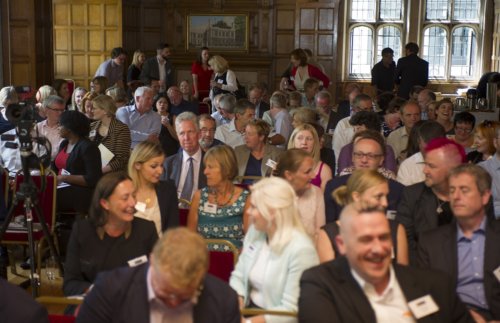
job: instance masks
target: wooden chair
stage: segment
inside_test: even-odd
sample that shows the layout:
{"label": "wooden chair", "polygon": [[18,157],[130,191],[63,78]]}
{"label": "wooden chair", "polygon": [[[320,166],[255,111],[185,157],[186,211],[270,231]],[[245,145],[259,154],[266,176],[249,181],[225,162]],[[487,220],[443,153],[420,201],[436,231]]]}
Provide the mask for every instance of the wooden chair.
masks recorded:
{"label": "wooden chair", "polygon": [[238,260],[239,254],[239,250],[234,244],[227,240],[221,239],[205,239],[207,245],[221,245],[227,247],[230,251],[217,251],[209,250],[209,267],[208,272],[213,275],[227,282],[228,282],[231,274],[235,267]]}
{"label": "wooden chair", "polygon": [[[54,297],[53,297],[43,296],[44,297],[39,297],[35,300],[44,306],[49,310],[49,306],[60,305],[64,307],[68,305],[78,305],[82,304],[83,300],[79,298]],[[76,321],[76,317],[67,315],[55,314],[49,314],[49,323],[71,323]]]}
{"label": "wooden chair", "polygon": [[[51,171],[45,176],[46,180],[46,185],[44,189],[42,186],[42,176],[36,175],[31,176],[35,185],[37,186],[38,190],[37,196],[38,200],[38,204],[46,222],[50,236],[49,238],[54,239],[55,216],[56,210],[56,199],[57,179],[55,174]],[[40,226],[40,222],[33,208],[33,223],[34,229],[33,236],[37,266],[37,272],[40,277],[42,253],[47,242],[42,230]],[[8,228],[0,244],[11,245],[28,245],[28,235],[27,230],[14,231]],[[19,201],[19,203],[14,207],[12,219],[25,213],[23,201]],[[18,190],[24,179],[24,175],[18,174],[15,180],[15,189]]]}
{"label": "wooden chair", "polygon": [[246,180],[251,180],[252,182],[252,184],[263,178],[262,176],[236,176],[235,181],[235,185],[242,188],[247,189],[251,186],[251,184],[247,184],[243,182]]}
{"label": "wooden chair", "polygon": [[190,209],[191,202],[185,199],[180,198],[179,201],[179,225],[182,226],[187,226],[187,220],[189,212],[189,207]]}
{"label": "wooden chair", "polygon": [[241,314],[244,316],[250,316],[265,315],[269,315],[285,317],[297,317],[297,313],[295,312],[287,311],[269,310],[263,309],[249,308],[245,308],[241,310]]}

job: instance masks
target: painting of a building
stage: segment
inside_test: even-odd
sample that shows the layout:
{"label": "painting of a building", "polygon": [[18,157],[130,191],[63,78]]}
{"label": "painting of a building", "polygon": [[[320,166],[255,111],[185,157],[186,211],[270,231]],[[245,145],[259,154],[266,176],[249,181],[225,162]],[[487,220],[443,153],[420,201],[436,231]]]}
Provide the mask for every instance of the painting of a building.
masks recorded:
{"label": "painting of a building", "polygon": [[194,15],[189,17],[188,28],[188,48],[199,48],[205,46],[211,49],[238,50],[246,49],[246,15],[220,16],[200,16]]}

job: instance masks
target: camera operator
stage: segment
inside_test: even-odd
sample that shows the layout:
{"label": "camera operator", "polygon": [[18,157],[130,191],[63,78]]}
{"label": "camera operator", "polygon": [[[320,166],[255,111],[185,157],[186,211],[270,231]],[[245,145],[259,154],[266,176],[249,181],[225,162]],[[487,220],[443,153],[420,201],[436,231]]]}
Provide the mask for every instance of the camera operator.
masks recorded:
{"label": "camera operator", "polygon": [[0,89],[0,134],[4,134],[7,131],[14,129],[15,125],[9,121],[7,119],[6,115],[7,109],[9,105],[18,103],[18,96],[14,86],[8,86]]}

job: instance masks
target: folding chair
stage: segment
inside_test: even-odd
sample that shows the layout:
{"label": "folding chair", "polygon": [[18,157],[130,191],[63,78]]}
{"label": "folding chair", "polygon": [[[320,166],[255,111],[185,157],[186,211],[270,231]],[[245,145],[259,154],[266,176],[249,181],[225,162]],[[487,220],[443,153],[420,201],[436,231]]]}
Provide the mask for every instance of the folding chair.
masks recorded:
{"label": "folding chair", "polygon": [[207,245],[222,245],[227,247],[231,251],[217,251],[209,250],[209,267],[208,272],[213,275],[227,282],[228,282],[231,274],[238,260],[239,254],[239,250],[234,244],[227,240],[221,239],[205,239]]}
{"label": "folding chair", "polygon": [[[55,212],[56,210],[56,199],[57,177],[51,170],[46,176],[46,187],[42,191],[42,176],[38,175],[32,175],[33,182],[37,187],[39,191],[37,194],[39,208],[42,212],[48,228],[50,239],[54,239]],[[44,247],[47,242],[40,225],[40,222],[33,208],[33,238],[35,246],[35,250],[37,266],[37,272],[40,277],[41,271],[41,260]],[[3,239],[0,243],[7,245],[28,245],[28,235],[27,230],[16,230],[8,229],[4,235]],[[25,213],[23,200],[15,206],[12,219]],[[18,174],[15,180],[15,189],[17,190],[24,179],[24,175]],[[13,258],[10,263],[14,264]]]}

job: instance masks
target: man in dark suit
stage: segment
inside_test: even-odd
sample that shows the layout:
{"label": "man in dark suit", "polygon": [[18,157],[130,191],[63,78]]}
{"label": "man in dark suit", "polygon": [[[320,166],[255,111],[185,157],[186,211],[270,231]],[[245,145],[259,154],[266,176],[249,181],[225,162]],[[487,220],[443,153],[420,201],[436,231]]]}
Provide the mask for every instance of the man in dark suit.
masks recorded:
{"label": "man in dark suit", "polygon": [[398,96],[407,99],[409,98],[409,93],[413,86],[418,85],[425,87],[428,82],[428,62],[418,57],[419,48],[417,44],[411,42],[405,45],[406,56],[399,59],[397,63],[395,74],[395,83],[399,85],[398,90]]}
{"label": "man in dark suit", "polygon": [[[164,163],[164,167],[165,171],[162,176],[162,179],[170,179],[174,181],[177,188],[177,192],[179,197],[190,201],[195,191],[204,187],[207,185],[206,177],[204,173],[203,158],[203,152],[199,144],[200,134],[196,115],[191,112],[182,112],[175,120],[176,130],[181,148],[178,153],[167,158]],[[190,165],[192,162],[192,176],[190,176]],[[190,187],[188,193],[184,187]]]}
{"label": "man in dark suit", "polygon": [[[152,79],[156,80],[160,80],[160,92],[164,92],[171,86],[175,85],[174,79],[175,75],[174,70],[172,64],[169,59],[171,52],[169,45],[166,43],[161,43],[157,48],[157,55],[146,60],[143,65],[140,76],[140,80],[145,84],[150,84]],[[160,68],[162,69],[162,73],[160,73]]]}
{"label": "man in dark suit", "polygon": [[262,119],[264,112],[268,111],[270,109],[270,105],[262,100],[265,89],[259,84],[253,84],[249,87],[248,96],[248,100],[254,104],[255,106],[255,110],[256,118],[261,119]]}
{"label": "man in dark suit", "polygon": [[0,278],[0,321],[7,323],[13,322],[34,323],[48,323],[49,321],[47,311],[43,306],[35,301],[28,293],[17,286],[11,284],[4,279]]}
{"label": "man in dark suit", "polygon": [[339,103],[337,110],[340,119],[350,116],[351,116],[354,104],[354,101],[357,96],[362,93],[361,88],[358,84],[354,83],[350,83],[352,84],[347,85],[345,89],[345,94],[348,99],[340,102]]}
{"label": "man in dark suit", "polygon": [[491,195],[491,177],[482,167],[472,164],[464,164],[452,170],[449,175],[450,205],[457,223],[452,223],[422,234],[419,242],[417,263],[424,268],[438,269],[447,273],[453,278],[457,293],[470,310],[473,316],[481,315],[485,321],[500,320],[500,222],[488,218],[486,209]]}
{"label": "man in dark suit", "polygon": [[178,116],[180,113],[188,111],[193,113],[199,116],[199,105],[194,102],[189,102],[183,99],[182,91],[176,86],[170,86],[167,91],[167,95],[170,101],[170,113],[175,116]]}
{"label": "man in dark suit", "polygon": [[299,309],[299,322],[309,323],[334,322],[356,323],[381,322],[474,322],[454,291],[451,281],[445,274],[392,264],[392,245],[390,227],[384,211],[375,209],[367,210],[356,210],[353,205],[348,205],[342,212],[340,219],[340,235],[336,238],[340,251],[344,256],[305,271],[302,276],[300,284]]}
{"label": "man in dark suit", "polygon": [[121,322],[181,322],[190,321],[195,323],[208,322],[240,323],[241,319],[237,294],[225,283],[207,273],[208,265],[208,256],[207,247],[202,237],[186,228],[169,229],[156,244],[150,257],[151,262],[130,268],[122,268],[99,275],[95,282],[94,286],[86,297],[77,318],[78,323]]}
{"label": "man in dark suit", "polygon": [[408,242],[410,263],[414,264],[416,259],[417,242],[421,233],[452,222],[453,216],[449,204],[448,172],[465,161],[465,153],[464,148],[455,142],[446,138],[435,138],[428,143],[425,148],[425,165],[423,171],[425,175],[425,181],[405,187],[398,208],[396,218],[399,222],[405,226]]}

